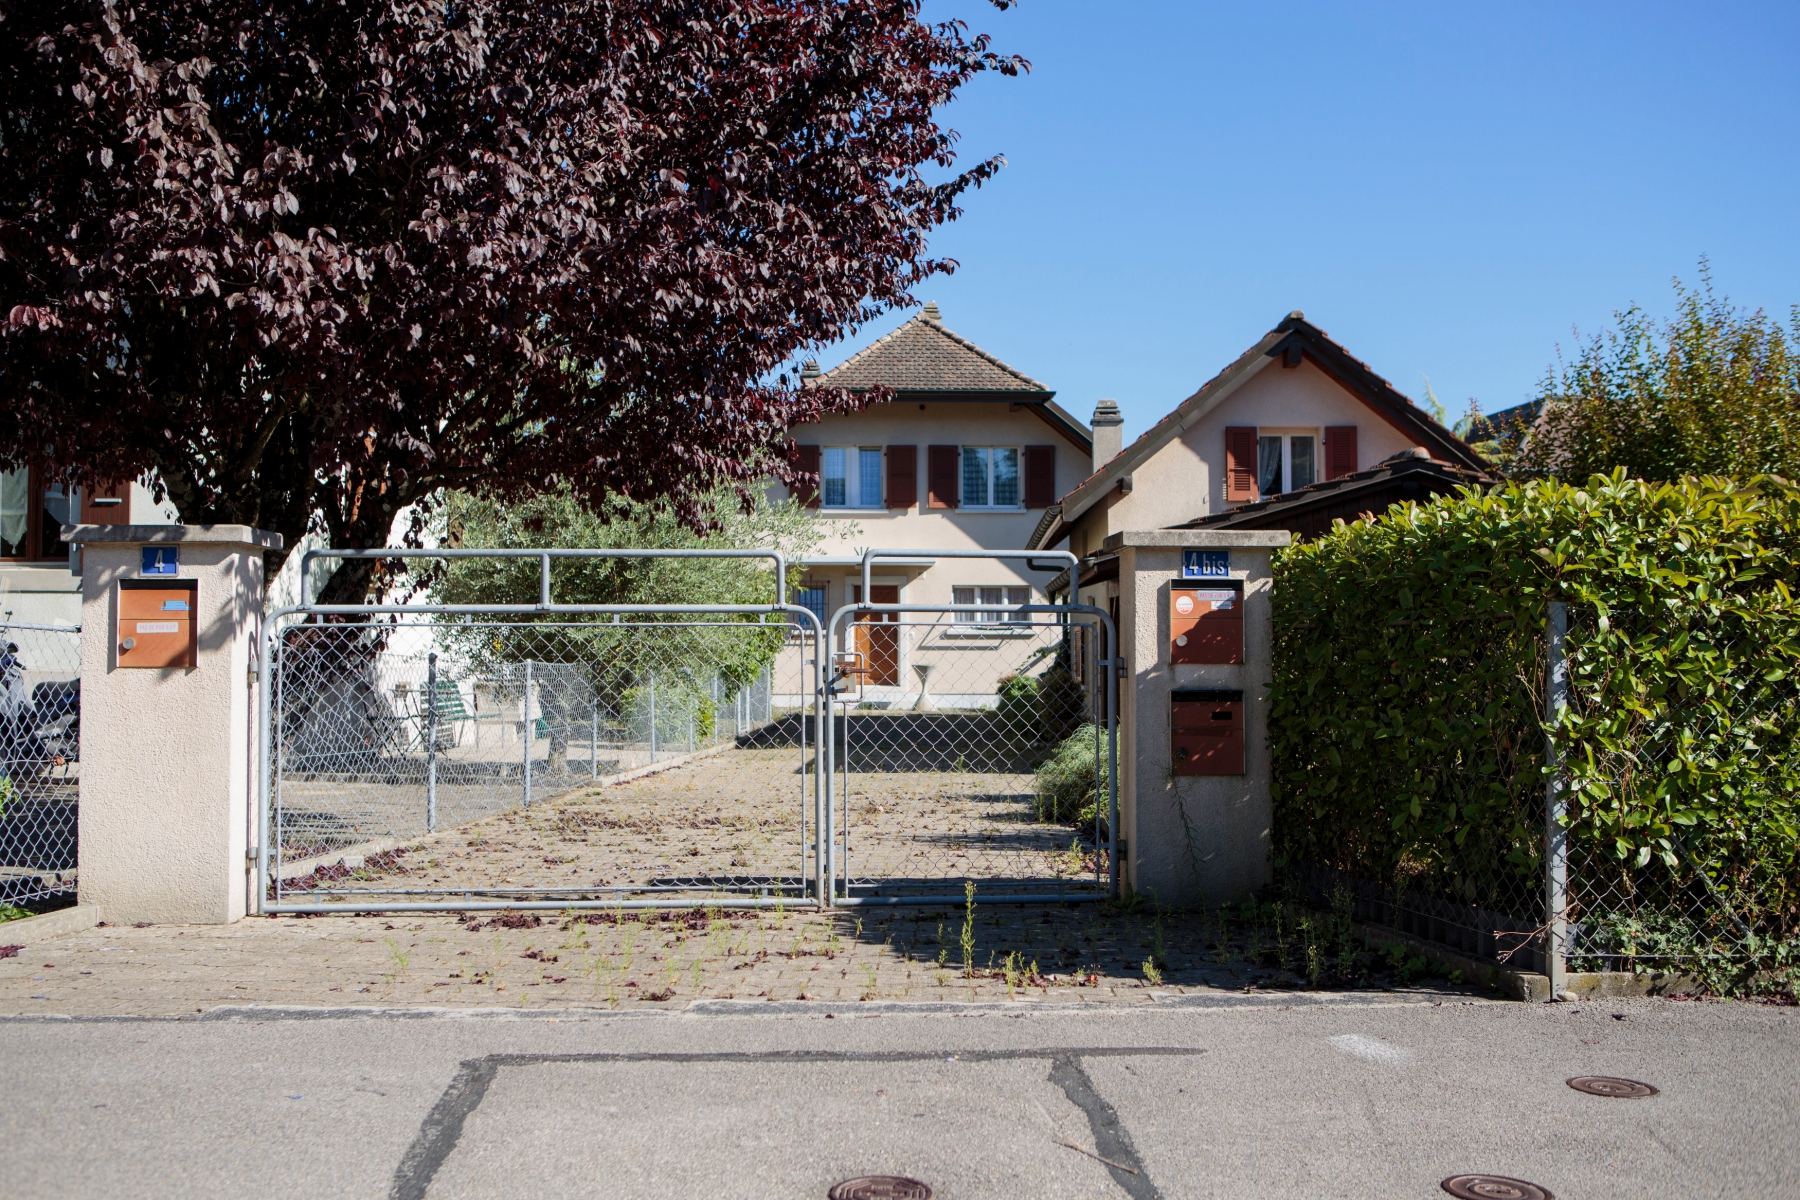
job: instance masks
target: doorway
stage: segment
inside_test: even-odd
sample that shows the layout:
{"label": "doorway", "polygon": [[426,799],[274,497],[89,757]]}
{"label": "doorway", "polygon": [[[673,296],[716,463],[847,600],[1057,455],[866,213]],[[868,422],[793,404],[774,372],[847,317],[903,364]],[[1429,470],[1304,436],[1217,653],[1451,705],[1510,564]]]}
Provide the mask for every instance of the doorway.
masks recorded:
{"label": "doorway", "polygon": [[[868,673],[864,678],[865,685],[894,687],[900,684],[899,614],[859,610],[855,616],[856,649],[861,655]],[[899,586],[874,584],[870,589],[870,604],[899,604]],[[852,585],[854,600],[859,603],[863,601],[861,585]]]}

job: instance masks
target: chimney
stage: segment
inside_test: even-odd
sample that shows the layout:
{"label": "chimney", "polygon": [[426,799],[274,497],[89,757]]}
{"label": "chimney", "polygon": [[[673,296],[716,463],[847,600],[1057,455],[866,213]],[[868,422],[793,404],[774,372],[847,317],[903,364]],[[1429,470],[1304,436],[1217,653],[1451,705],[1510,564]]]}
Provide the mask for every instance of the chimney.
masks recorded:
{"label": "chimney", "polygon": [[818,361],[814,359],[809,359],[804,362],[801,373],[803,383],[819,377],[821,373]]}
{"label": "chimney", "polygon": [[1123,420],[1116,401],[1102,398],[1097,404],[1092,418],[1093,436],[1092,470],[1097,472],[1122,451],[1122,428]]}
{"label": "chimney", "polygon": [[922,313],[923,317],[928,321],[937,322],[941,322],[941,313],[935,301],[925,303]]}

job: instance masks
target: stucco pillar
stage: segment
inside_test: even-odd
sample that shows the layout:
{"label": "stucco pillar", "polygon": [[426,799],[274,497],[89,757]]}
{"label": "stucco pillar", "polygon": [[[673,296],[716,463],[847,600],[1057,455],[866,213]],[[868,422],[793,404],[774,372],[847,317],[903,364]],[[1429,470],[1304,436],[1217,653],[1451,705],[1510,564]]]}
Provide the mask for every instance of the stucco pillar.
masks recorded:
{"label": "stucco pillar", "polygon": [[[82,583],[82,711],[79,828],[79,901],[100,907],[102,919],[114,923],[229,923],[245,916],[254,877],[247,856],[251,834],[257,638],[263,608],[263,550],[281,548],[281,536],[245,526],[84,526],[64,526],[64,540],[85,547]],[[194,629],[192,660],[171,666],[131,665],[149,649],[167,657],[175,639],[186,637],[185,615]]]}
{"label": "stucco pillar", "polygon": [[[1120,834],[1126,841],[1124,883],[1161,903],[1183,907],[1228,903],[1267,884],[1272,879],[1268,697],[1271,674],[1271,552],[1291,542],[1288,531],[1219,531],[1155,530],[1112,534],[1104,548],[1119,553],[1119,632],[1128,672],[1119,692]],[[1242,582],[1244,662],[1233,665],[1171,664],[1170,587],[1207,585],[1204,578],[1182,578],[1184,551],[1224,552],[1230,579]],[[1171,692],[1179,689],[1242,691],[1244,709],[1244,774],[1176,777],[1172,772]]]}

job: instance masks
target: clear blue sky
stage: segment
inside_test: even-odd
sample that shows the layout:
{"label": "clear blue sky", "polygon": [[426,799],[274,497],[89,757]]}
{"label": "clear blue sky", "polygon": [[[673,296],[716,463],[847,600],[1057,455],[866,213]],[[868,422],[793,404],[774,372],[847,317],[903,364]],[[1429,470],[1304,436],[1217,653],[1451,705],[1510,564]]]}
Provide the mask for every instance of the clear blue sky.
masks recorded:
{"label": "clear blue sky", "polygon": [[[927,0],[927,19],[959,16],[1034,64],[1027,78],[980,77],[944,114],[968,162],[1003,151],[1010,165],[966,202],[964,218],[939,232],[932,247],[961,266],[919,292],[942,305],[946,325],[1058,391],[1058,401],[1085,419],[1100,396],[1117,398],[1134,437],[1295,308],[1408,394],[1422,401],[1426,378],[1454,417],[1475,397],[1485,412],[1527,400],[1573,328],[1595,333],[1632,301],[1660,315],[1672,310],[1671,276],[1693,281],[1701,254],[1710,255],[1716,286],[1739,304],[1786,315],[1800,287],[1800,3],[1208,4],[1028,0],[1006,13],[974,0]],[[819,356],[828,367],[905,319],[895,313]]]}

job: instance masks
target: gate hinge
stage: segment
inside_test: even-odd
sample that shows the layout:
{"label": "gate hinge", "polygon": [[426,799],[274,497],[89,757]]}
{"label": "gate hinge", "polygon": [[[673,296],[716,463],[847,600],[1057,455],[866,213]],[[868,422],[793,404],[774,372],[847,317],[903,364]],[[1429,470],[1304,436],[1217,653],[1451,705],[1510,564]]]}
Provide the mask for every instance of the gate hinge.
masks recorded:
{"label": "gate hinge", "polygon": [[249,846],[246,852],[246,860],[253,863],[259,860],[259,847],[255,846]]}

